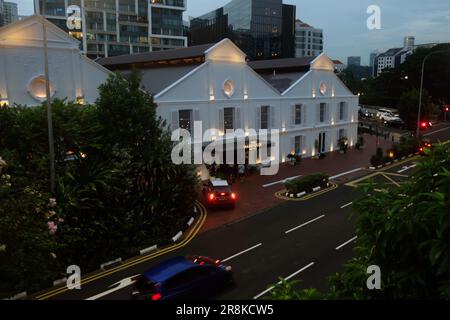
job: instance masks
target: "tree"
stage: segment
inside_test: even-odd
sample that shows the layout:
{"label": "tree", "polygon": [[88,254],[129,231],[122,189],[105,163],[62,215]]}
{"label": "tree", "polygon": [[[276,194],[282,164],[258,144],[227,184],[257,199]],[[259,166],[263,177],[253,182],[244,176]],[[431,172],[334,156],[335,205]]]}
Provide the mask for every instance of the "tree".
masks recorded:
{"label": "tree", "polygon": [[[118,257],[127,258],[134,256],[142,249],[151,245],[167,243],[186,223],[192,215],[198,182],[196,172],[191,165],[174,165],[171,160],[172,143],[170,133],[165,124],[158,116],[151,95],[139,87],[139,76],[134,74],[128,79],[114,74],[100,88],[100,96],[94,105],[81,106],[73,102],[54,99],[52,103],[55,139],[57,185],[55,199],[57,209],[48,210],[49,195],[48,144],[45,106],[29,107],[19,106],[0,108],[0,155],[8,165],[7,170],[13,188],[2,189],[0,207],[0,249],[5,244],[6,252],[0,253],[2,289],[8,292],[51,285],[51,280],[60,278],[66,267],[73,264],[80,266],[83,273],[96,270],[101,263]],[[39,267],[29,262],[34,271],[16,265],[33,259],[41,263]],[[29,281],[17,281],[24,273],[30,271]],[[50,215],[36,215],[36,207],[41,212],[56,211]],[[36,276],[45,268],[38,282]],[[47,260],[51,251],[53,259]]]}
{"label": "tree", "polygon": [[[366,196],[357,201],[354,206],[354,211],[357,218],[356,227],[357,240],[354,258],[347,263],[343,274],[337,274],[330,279],[329,293],[319,295],[323,299],[450,299],[450,216],[450,204],[448,200],[450,193],[450,147],[441,145],[419,161],[417,172],[404,184],[397,188],[387,188],[381,192],[376,192],[374,185],[367,185],[362,188]],[[382,290],[370,290],[365,286],[368,278],[367,267],[377,265],[381,270]],[[292,286],[282,285],[277,290],[283,294],[277,296],[286,299],[298,299],[304,297],[304,292],[311,292],[312,289],[302,292]]]}
{"label": "tree", "polygon": [[[418,112],[418,108],[420,93],[418,90],[414,89],[409,91],[405,91],[400,97],[398,104],[399,115],[405,123],[407,127],[413,130],[417,127]],[[422,98],[421,119],[427,119],[433,111],[432,99],[431,98],[426,90],[424,90]]]}

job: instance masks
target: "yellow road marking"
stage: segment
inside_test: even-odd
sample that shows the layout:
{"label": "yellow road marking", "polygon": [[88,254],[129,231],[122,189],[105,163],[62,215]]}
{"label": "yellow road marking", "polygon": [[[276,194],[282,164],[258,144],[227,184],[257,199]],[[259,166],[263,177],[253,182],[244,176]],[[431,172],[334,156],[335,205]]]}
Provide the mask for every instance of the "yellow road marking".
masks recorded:
{"label": "yellow road marking", "polygon": [[[195,226],[189,231],[188,235],[184,238],[182,242],[163,249],[154,253],[128,261],[121,265],[114,268],[97,273],[87,277],[81,280],[81,285],[84,285],[94,281],[124,270],[141,263],[146,262],[160,256],[176,250],[185,246],[192,241],[192,240],[197,234],[206,219],[206,209],[200,202],[196,202],[198,208],[200,212],[200,218]],[[35,299],[40,300],[45,300],[70,290],[65,286],[37,296],[36,295]]]}
{"label": "yellow road marking", "polygon": [[398,187],[400,187],[400,184],[395,181],[386,174],[385,173],[381,173],[382,177],[383,176],[394,184]]}
{"label": "yellow road marking", "polygon": [[305,196],[300,198],[291,198],[284,195],[287,191],[286,189],[281,190],[275,193],[275,197],[276,197],[283,200],[292,201],[305,201],[310,199],[316,197],[333,190],[337,188],[338,188],[338,184],[330,182],[331,186],[321,190]]}

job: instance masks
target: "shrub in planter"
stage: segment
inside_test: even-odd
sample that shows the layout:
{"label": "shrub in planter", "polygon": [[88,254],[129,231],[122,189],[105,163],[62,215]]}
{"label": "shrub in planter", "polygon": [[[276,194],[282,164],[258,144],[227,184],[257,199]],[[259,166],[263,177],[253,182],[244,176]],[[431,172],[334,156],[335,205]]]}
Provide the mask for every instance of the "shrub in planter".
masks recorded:
{"label": "shrub in planter", "polygon": [[348,141],[347,137],[343,137],[339,139],[338,143],[341,153],[346,153],[348,149]]}
{"label": "shrub in planter", "polygon": [[372,166],[376,167],[383,164],[383,150],[381,148],[377,148],[377,150],[376,154],[371,157],[370,162]]}
{"label": "shrub in planter", "polygon": [[321,173],[317,173],[291,180],[285,183],[285,186],[289,193],[296,194],[303,192],[312,192],[312,189],[319,186],[322,187],[326,187],[328,183],[329,179],[328,175]]}

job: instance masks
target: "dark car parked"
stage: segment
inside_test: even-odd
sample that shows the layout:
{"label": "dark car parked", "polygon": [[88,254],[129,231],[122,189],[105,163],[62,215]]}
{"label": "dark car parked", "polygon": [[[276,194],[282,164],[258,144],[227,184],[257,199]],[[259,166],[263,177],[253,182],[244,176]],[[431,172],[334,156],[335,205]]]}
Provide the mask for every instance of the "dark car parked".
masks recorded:
{"label": "dark car parked", "polygon": [[203,189],[203,193],[205,200],[206,204],[210,207],[221,207],[225,206],[234,207],[236,203],[237,199],[237,195],[231,189],[227,181],[223,180],[212,179],[204,184]]}
{"label": "dark car parked", "polygon": [[402,119],[398,118],[396,119],[386,120],[385,122],[385,126],[393,128],[404,129],[406,125],[404,121]]}
{"label": "dark car parked", "polygon": [[192,257],[179,257],[171,259],[149,270],[138,277],[134,285],[132,296],[133,300],[175,300],[210,299],[222,291],[233,282],[232,271],[231,267],[211,258],[198,256]]}

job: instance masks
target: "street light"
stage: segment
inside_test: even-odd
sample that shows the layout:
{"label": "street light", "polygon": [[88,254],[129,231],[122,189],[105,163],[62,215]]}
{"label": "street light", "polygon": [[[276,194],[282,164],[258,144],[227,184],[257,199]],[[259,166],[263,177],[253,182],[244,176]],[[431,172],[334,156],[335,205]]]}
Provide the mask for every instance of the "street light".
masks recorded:
{"label": "street light", "polygon": [[[49,148],[50,174],[50,190],[53,195],[55,192],[55,161],[54,142],[53,127],[52,114],[50,82],[49,72],[48,51],[48,44],[47,33],[46,20],[44,20],[42,24],[43,26],[43,36],[44,58],[44,68],[46,87],[46,103],[47,113],[48,135]],[[43,11],[45,15],[46,9],[46,0],[43,0]],[[41,15],[44,19],[46,18]]]}
{"label": "street light", "polygon": [[420,89],[419,104],[418,117],[417,126],[416,137],[419,138],[420,134],[421,113],[422,101],[423,88],[424,76],[425,64],[428,58],[433,55],[439,53],[450,52],[450,49],[445,49],[447,50],[440,50],[432,52],[425,56],[423,60],[422,66],[421,81]]}

